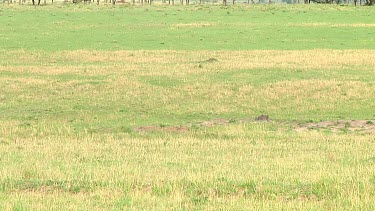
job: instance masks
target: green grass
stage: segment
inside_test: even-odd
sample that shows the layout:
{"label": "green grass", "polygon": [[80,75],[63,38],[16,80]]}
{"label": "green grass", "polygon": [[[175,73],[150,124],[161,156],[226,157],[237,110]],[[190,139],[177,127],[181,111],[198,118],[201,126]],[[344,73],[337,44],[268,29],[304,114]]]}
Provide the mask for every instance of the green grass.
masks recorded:
{"label": "green grass", "polygon": [[[375,156],[373,152],[375,144],[373,135],[350,131],[349,125],[337,131],[327,129],[296,131],[291,127],[300,123],[358,119],[373,122],[375,118],[374,37],[375,18],[372,7],[359,7],[318,5],[258,5],[226,7],[216,5],[131,7],[127,5],[110,6],[82,5],[58,5],[39,7],[0,4],[0,210],[203,210],[247,210],[374,210],[375,191]],[[211,127],[201,126],[200,122],[218,118],[228,119],[229,124]],[[241,117],[253,119],[260,114],[268,114],[273,122],[240,122]],[[140,132],[133,129],[144,126],[162,128],[156,131]],[[181,132],[166,131],[171,127],[187,127],[189,131]]]}
{"label": "green grass", "polygon": [[[363,26],[349,27],[336,24],[374,24],[374,16],[371,8],[359,7],[322,6],[266,5],[237,6],[233,7],[198,5],[186,7],[167,6],[135,7],[121,5],[116,7],[91,5],[49,6],[45,7],[15,6],[10,8],[6,6],[0,6],[0,21],[1,49],[12,49],[45,50],[51,51],[84,49],[107,50],[171,49],[178,50],[238,50],[261,49],[313,49],[317,48],[338,49],[375,49],[373,26],[369,27]],[[200,26],[188,26],[182,24],[200,23]],[[322,23],[324,25],[308,25],[303,26],[299,24],[313,24]]]}

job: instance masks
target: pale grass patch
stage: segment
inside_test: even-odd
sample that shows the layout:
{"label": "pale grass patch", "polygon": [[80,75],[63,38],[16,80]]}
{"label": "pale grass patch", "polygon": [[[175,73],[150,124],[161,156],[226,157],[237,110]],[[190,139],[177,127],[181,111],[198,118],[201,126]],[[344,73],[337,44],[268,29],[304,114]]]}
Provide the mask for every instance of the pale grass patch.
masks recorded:
{"label": "pale grass patch", "polygon": [[349,24],[345,23],[341,24],[333,23],[323,23],[319,22],[321,23],[298,23],[288,24],[288,26],[299,27],[333,27],[348,28],[352,27],[357,28],[371,28],[375,27],[375,24],[371,23],[353,23]]}
{"label": "pale grass patch", "polygon": [[[112,65],[108,64],[108,66],[99,67],[94,65],[84,66],[74,64],[63,66],[65,65],[47,65],[31,66],[33,65],[27,66],[0,66],[0,71],[16,73],[20,74],[21,77],[23,73],[25,74],[30,73],[41,74],[39,75],[32,75],[28,77],[53,76],[57,76],[63,74],[76,74],[88,76],[96,76],[105,75],[106,71],[110,66],[112,70]],[[129,66],[129,71],[134,70],[138,68]]]}
{"label": "pale grass patch", "polygon": [[[182,75],[192,73],[210,72],[214,70],[219,71],[233,69],[252,69],[265,68],[269,69],[273,68],[288,69],[336,69],[360,66],[369,68],[375,66],[375,60],[371,59],[375,52],[374,50],[326,50],[319,49],[315,50],[264,50],[242,51],[175,51],[171,50],[149,51],[89,51],[83,50],[69,51],[65,51],[54,53],[52,57],[48,57],[39,52],[29,55],[22,51],[7,52],[11,55],[17,54],[27,54],[27,57],[16,58],[20,60],[13,62],[21,62],[42,61],[48,65],[20,67],[11,66],[0,68],[5,71],[16,71],[43,72],[46,74],[59,74],[69,72],[82,72],[83,69],[89,69],[86,74],[90,75],[97,74],[102,74],[110,68],[112,68],[119,72],[132,72],[137,73],[142,72],[146,75],[162,75],[167,73],[171,74]],[[62,62],[68,62],[62,68],[61,65],[54,65],[50,63],[58,58]],[[211,58],[215,58],[219,62],[204,63]],[[91,62],[99,62],[104,67],[99,67]],[[90,64],[83,67],[82,64]]]}
{"label": "pale grass patch", "polygon": [[375,65],[375,60],[368,59],[375,51],[369,50],[315,50],[291,51],[265,50],[263,51],[250,51],[225,53],[216,55],[220,61],[225,61],[222,63],[212,64],[212,66],[219,66],[226,69],[243,69],[266,68],[295,69],[337,69],[347,65],[348,66],[371,66]]}
{"label": "pale grass patch", "polygon": [[179,28],[182,27],[190,27],[195,28],[206,27],[215,26],[218,24],[216,23],[210,23],[200,22],[202,23],[196,22],[198,23],[183,23],[173,24],[170,26]]}
{"label": "pale grass patch", "polygon": [[7,81],[9,83],[13,83],[17,82],[18,83],[22,83],[24,85],[45,85],[50,83],[51,81],[49,80],[33,78],[23,78],[19,77],[15,78],[11,77],[3,77],[2,79]]}
{"label": "pale grass patch", "polygon": [[372,88],[368,86],[363,82],[352,81],[348,82],[344,82],[332,80],[301,80],[297,81],[287,81],[279,82],[275,83],[270,86],[263,87],[261,95],[265,96],[269,99],[277,99],[284,96],[292,96],[297,99],[301,98],[301,102],[307,97],[304,95],[308,94],[311,99],[318,99],[322,100],[327,99],[334,99],[332,98],[345,100],[353,97],[358,98],[366,98],[372,95]]}
{"label": "pale grass patch", "polygon": [[7,201],[1,205],[1,208],[5,210],[13,210],[17,209],[26,210],[62,210],[60,209],[69,210],[103,210],[103,207],[111,208],[121,196],[121,192],[113,189],[109,190],[102,189],[91,193],[79,193],[75,194],[60,192],[50,192],[46,193],[37,191],[31,192],[14,192],[7,195]]}
{"label": "pale grass patch", "polygon": [[168,63],[172,61],[179,62],[177,61],[185,60],[182,55],[185,55],[185,52],[180,52],[181,58],[177,60],[178,56],[176,51],[161,50],[155,51],[143,50],[133,51],[96,51],[78,50],[73,51],[61,51],[57,56],[61,58],[64,58],[69,61],[73,61],[104,62],[114,62],[119,61],[145,65],[151,63],[157,63],[159,64]]}
{"label": "pale grass patch", "polygon": [[255,23],[234,23],[226,24],[224,23],[220,25],[224,25],[227,26],[248,27],[263,27],[265,26],[270,27],[275,26],[296,27],[319,27],[348,28],[352,28],[350,27],[357,28],[371,28],[375,27],[375,24],[371,23],[338,23],[320,22],[316,22],[306,23],[308,22],[302,23],[257,23],[253,22]]}

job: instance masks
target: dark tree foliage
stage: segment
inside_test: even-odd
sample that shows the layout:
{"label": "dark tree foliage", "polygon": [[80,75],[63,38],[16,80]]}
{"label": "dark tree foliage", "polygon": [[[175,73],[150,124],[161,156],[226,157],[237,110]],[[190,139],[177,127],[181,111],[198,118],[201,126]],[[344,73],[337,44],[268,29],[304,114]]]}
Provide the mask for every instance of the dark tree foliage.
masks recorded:
{"label": "dark tree foliage", "polygon": [[[35,0],[32,0],[32,4],[35,5]],[[38,3],[36,4],[40,5],[40,0],[38,0]]]}

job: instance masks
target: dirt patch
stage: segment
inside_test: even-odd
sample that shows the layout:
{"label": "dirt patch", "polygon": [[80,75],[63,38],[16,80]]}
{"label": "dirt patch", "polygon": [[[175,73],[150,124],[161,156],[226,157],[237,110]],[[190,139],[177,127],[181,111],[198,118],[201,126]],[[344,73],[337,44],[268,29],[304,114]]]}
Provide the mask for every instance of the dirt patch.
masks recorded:
{"label": "dirt patch", "polygon": [[225,126],[230,124],[243,123],[270,122],[272,122],[279,126],[279,130],[282,131],[290,130],[291,129],[297,132],[316,131],[327,131],[335,133],[342,133],[351,132],[367,134],[370,133],[375,133],[375,120],[343,120],[331,121],[311,122],[307,123],[285,122],[276,122],[272,121],[268,115],[263,114],[254,118],[255,117],[241,118],[235,118],[231,119],[227,118],[221,118],[204,121],[200,122],[192,123],[186,125],[170,126],[158,126],[152,125],[133,128],[134,131],[141,132],[166,131],[164,132],[186,132],[190,130],[194,127],[206,127]]}
{"label": "dirt patch", "polygon": [[312,130],[325,130],[333,132],[349,132],[370,133],[375,133],[375,120],[338,120],[336,121],[325,121],[313,123],[298,124],[293,126],[294,130],[298,132],[300,132]]}
{"label": "dirt patch", "polygon": [[140,127],[134,128],[134,131],[143,132],[161,131],[174,132],[185,132],[189,131],[189,127],[185,126],[144,126]]}
{"label": "dirt patch", "polygon": [[221,118],[220,119],[216,119],[200,122],[195,125],[209,127],[220,125],[226,125],[230,123],[231,121],[232,120]]}
{"label": "dirt patch", "polygon": [[187,125],[181,126],[182,125],[176,126],[157,126],[153,125],[138,127],[134,128],[134,131],[141,132],[163,131],[174,132],[185,132],[189,131],[192,127],[206,127],[223,126],[228,125],[234,123],[258,122],[263,121],[271,121],[268,115],[262,115],[255,118],[254,117],[244,118],[231,119],[227,118],[221,118],[204,121],[200,122],[192,123]]}

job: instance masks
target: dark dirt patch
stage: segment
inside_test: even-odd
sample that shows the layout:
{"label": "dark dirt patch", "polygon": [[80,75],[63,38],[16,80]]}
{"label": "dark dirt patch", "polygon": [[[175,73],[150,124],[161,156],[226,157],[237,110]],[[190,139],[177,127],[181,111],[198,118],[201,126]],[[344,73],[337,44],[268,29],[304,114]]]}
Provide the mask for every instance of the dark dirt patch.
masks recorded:
{"label": "dark dirt patch", "polygon": [[206,64],[218,62],[218,59],[214,58],[209,58],[209,59],[201,61],[199,63],[198,67],[201,68],[203,67],[203,64]]}
{"label": "dark dirt patch", "polygon": [[207,63],[211,63],[218,62],[218,59],[214,58],[210,58],[202,62]]}

